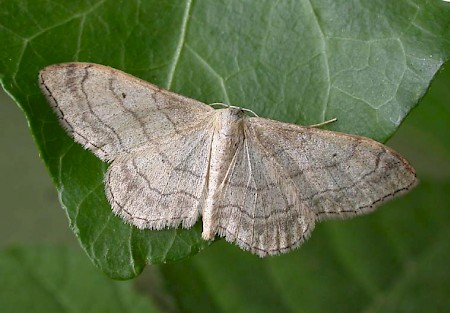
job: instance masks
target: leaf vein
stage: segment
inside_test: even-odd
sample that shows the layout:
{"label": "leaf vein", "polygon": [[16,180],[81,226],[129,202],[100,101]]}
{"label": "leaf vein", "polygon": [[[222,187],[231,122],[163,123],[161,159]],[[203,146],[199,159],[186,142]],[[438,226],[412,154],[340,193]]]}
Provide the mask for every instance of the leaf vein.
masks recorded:
{"label": "leaf vein", "polygon": [[179,39],[174,55],[172,62],[169,69],[168,77],[166,85],[166,89],[170,90],[172,86],[173,80],[174,75],[181,56],[182,51],[185,44],[187,28],[188,23],[193,0],[186,0],[186,6],[184,12]]}

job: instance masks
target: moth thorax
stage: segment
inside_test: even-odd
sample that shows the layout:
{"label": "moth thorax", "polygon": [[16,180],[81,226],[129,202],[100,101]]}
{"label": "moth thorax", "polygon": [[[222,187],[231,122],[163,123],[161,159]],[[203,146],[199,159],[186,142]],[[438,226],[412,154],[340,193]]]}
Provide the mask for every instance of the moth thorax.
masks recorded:
{"label": "moth thorax", "polygon": [[242,129],[243,119],[245,115],[241,109],[232,107],[232,108],[223,109],[218,111],[220,112],[217,117],[217,125],[216,129],[219,130],[220,134],[226,136],[232,136],[240,133],[241,129]]}

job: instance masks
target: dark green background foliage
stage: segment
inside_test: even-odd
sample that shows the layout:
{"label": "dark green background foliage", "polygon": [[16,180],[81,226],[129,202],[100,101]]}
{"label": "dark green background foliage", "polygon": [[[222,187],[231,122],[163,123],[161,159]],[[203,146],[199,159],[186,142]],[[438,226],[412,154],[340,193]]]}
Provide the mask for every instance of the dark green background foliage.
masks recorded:
{"label": "dark green background foliage", "polygon": [[[210,245],[200,239],[201,224],[190,230],[141,231],[125,224],[112,214],[103,191],[102,177],[107,166],[72,141],[61,128],[37,86],[37,73],[42,67],[59,62],[84,61],[109,65],[171,90],[207,103],[222,102],[253,109],[261,116],[301,124],[312,124],[336,117],[339,121],[330,125],[330,129],[367,136],[383,142],[393,135],[403,120],[427,91],[434,76],[450,55],[450,4],[440,1],[325,0],[209,1],[204,0],[168,1],[151,0],[131,1],[0,1],[0,78],[4,88],[24,112],[41,155],[57,188],[60,200],[69,220],[69,225],[86,254],[79,247],[57,248],[52,242],[71,242],[62,221],[56,226],[43,217],[61,212],[39,210],[32,191],[40,187],[22,182],[17,194],[24,195],[10,203],[2,201],[2,246],[23,241],[45,241],[47,245],[20,245],[0,253],[0,305],[10,311],[25,311],[34,305],[45,311],[85,311],[89,304],[92,312],[109,311],[216,312],[321,312],[326,311],[421,312],[427,309],[442,310],[450,305],[449,243],[450,155],[449,72],[443,72],[431,86],[431,90],[389,143],[407,157],[417,169],[422,184],[406,196],[392,201],[373,214],[348,221],[331,221],[318,225],[311,239],[300,249],[282,256],[260,259],[220,240]],[[25,160],[21,141],[8,135],[18,127],[4,114],[1,121],[6,130],[0,138],[5,141],[2,163],[1,197],[8,200],[12,184],[23,177]],[[89,257],[108,276],[119,279],[135,278],[147,264],[168,263],[150,266],[135,283],[110,281],[88,262]],[[31,200],[21,211],[13,209],[29,195]],[[18,158],[9,157],[16,151]]]}

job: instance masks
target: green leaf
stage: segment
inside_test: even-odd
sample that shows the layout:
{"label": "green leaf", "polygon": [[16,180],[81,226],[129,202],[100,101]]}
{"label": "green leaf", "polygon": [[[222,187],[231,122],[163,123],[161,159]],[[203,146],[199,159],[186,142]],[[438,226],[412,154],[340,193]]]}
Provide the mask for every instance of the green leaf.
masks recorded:
{"label": "green leaf", "polygon": [[1,287],[0,300],[2,312],[44,312],[48,313],[55,312],[159,312],[149,299],[133,290],[130,282],[122,282],[112,281],[91,265],[84,255],[69,248],[53,248],[42,246],[23,246],[6,249],[0,252],[0,283]]}
{"label": "green leaf", "polygon": [[331,129],[368,136],[383,141],[392,135],[403,119],[426,91],[433,77],[450,53],[449,4],[438,1],[403,1],[399,2],[330,0],[312,1],[193,1],[160,1],[156,0],[119,2],[110,0],[92,1],[19,1],[0,1],[0,77],[3,86],[24,111],[41,154],[58,189],[62,205],[66,209],[71,227],[90,257],[105,273],[116,278],[131,278],[141,272],[145,264],[174,261],[196,253],[209,244],[200,239],[200,224],[192,230],[140,231],[124,223],[112,214],[103,191],[102,179],[106,166],[71,140],[62,130],[37,86],[37,72],[46,65],[69,61],[88,61],[112,66],[179,93],[208,103],[220,101],[249,108],[262,116],[295,123],[312,124],[336,117],[339,121],[331,125]]}

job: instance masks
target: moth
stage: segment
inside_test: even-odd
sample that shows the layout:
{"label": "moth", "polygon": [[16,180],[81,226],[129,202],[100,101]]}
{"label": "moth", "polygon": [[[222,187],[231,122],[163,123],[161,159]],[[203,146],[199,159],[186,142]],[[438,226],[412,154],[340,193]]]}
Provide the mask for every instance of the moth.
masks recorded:
{"label": "moth", "polygon": [[415,170],[404,158],[390,148],[368,138],[280,122],[246,114],[243,109],[231,106],[217,110],[203,103],[168,91],[115,69],[101,65],[86,63],[67,63],[46,67],[39,74],[39,84],[68,134],[77,142],[110,165],[104,177],[105,191],[113,212],[125,221],[141,229],[161,229],[171,227],[190,228],[202,217],[203,239],[212,241],[217,235],[261,257],[287,252],[301,245],[311,233],[316,223],[325,219],[348,218],[370,212],[382,203],[411,189],[417,182]]}

